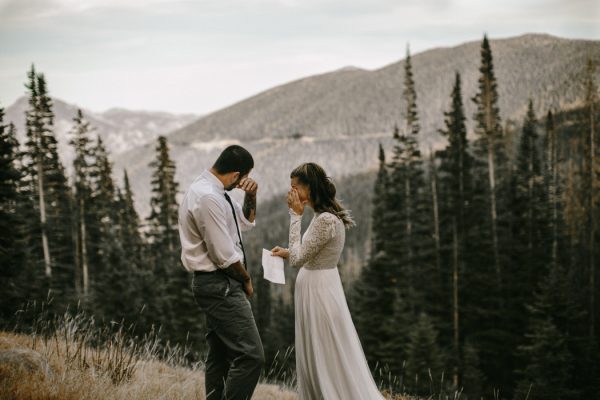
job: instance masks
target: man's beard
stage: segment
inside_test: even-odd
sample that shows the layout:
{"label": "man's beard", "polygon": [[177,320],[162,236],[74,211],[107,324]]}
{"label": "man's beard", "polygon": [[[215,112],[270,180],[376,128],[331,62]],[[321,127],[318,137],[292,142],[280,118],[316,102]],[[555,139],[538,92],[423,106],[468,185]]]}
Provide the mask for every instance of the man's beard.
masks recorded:
{"label": "man's beard", "polygon": [[237,180],[228,186],[224,188],[226,189],[224,190],[229,191],[235,189],[238,185],[241,180],[242,179],[239,179]]}

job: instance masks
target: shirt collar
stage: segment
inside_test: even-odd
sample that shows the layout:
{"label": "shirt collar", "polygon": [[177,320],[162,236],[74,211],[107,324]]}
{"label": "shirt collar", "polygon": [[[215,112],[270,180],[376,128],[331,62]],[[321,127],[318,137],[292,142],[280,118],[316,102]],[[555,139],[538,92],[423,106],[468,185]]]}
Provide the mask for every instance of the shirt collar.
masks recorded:
{"label": "shirt collar", "polygon": [[220,193],[224,193],[225,191],[223,183],[210,171],[205,169],[202,173],[201,176],[203,177],[211,183],[214,187],[218,189]]}

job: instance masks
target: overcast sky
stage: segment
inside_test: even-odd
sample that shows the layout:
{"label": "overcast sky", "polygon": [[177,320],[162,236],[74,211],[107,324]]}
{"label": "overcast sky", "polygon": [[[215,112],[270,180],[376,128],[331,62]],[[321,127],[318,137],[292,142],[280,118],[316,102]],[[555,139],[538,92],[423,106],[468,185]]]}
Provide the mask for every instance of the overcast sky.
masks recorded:
{"label": "overcast sky", "polygon": [[375,69],[403,58],[408,41],[413,54],[435,47],[456,45],[467,41],[480,40],[485,31],[493,39],[535,32],[571,38],[600,39],[600,0],[244,0],[0,0],[0,106],[8,106],[23,94],[27,70],[32,62],[46,75],[51,95],[95,111],[102,111],[112,107],[179,112],[209,113],[284,82],[350,65],[368,69]]}

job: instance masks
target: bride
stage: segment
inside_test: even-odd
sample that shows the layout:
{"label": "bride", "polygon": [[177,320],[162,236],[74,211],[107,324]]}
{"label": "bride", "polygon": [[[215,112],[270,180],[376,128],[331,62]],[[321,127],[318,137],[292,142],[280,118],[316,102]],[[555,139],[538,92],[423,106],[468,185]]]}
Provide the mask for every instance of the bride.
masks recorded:
{"label": "bride", "polygon": [[[289,260],[291,266],[300,268],[295,285],[295,345],[299,400],[362,400],[383,399],[372,377],[347,305],[337,266],[345,242],[345,228],[355,225],[349,213],[342,207],[335,197],[336,187],[320,166],[314,163],[304,163],[291,172],[291,188],[287,196],[290,218],[289,249],[277,246],[271,250],[272,254]],[[301,240],[301,220],[305,205],[309,206],[316,212]]]}

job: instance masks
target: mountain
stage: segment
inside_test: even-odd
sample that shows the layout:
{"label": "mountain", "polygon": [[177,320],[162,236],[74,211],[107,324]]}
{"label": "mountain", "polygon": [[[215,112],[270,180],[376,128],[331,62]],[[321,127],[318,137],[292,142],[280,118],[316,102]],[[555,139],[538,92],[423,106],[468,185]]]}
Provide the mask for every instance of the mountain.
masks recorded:
{"label": "mountain", "polygon": [[[119,154],[153,140],[159,135],[165,135],[188,124],[199,116],[191,114],[184,114],[180,115],[163,112],[135,111],[114,108],[100,113],[82,109],[84,115],[90,122],[96,134],[100,135],[108,149],[113,157]],[[55,118],[55,131],[59,145],[61,159],[66,167],[70,166],[73,157],[71,148],[68,144],[70,137],[69,133],[73,125],[73,119],[79,106],[67,103],[59,99],[53,98]],[[25,136],[25,112],[28,107],[28,98],[23,96],[5,110],[6,114],[5,121],[14,123],[17,129],[19,141],[24,144]]]}
{"label": "mountain", "polygon": [[[207,116],[179,130],[172,138],[181,142],[193,142],[229,138],[248,141],[269,138],[283,138],[295,134],[318,137],[359,136],[368,133],[389,132],[394,123],[402,123],[402,101],[404,60],[373,71],[348,68],[299,80],[271,89]],[[500,108],[503,118],[514,118],[523,114],[529,97],[535,98],[537,111],[544,111],[551,107],[560,108],[578,103],[582,97],[581,80],[587,56],[600,57],[600,41],[562,39],[546,35],[530,34],[514,38],[491,41],[499,88]],[[433,137],[443,120],[442,110],[447,109],[455,71],[459,71],[463,77],[465,100],[475,94],[478,76],[480,40],[449,48],[438,48],[413,55],[413,68],[423,129],[428,138]],[[466,101],[468,116],[474,111],[471,101]],[[404,49],[398,49],[399,54],[404,54]]]}
{"label": "mountain", "polygon": [[[256,168],[253,174],[259,182],[261,196],[269,197],[284,192],[289,184],[289,172],[302,161],[313,161],[322,164],[328,173],[336,179],[374,169],[377,163],[377,146],[381,142],[388,151],[392,149],[392,132],[394,124],[404,127],[402,99],[404,59],[382,68],[370,71],[351,67],[301,79],[270,89],[199,119],[173,133],[169,138],[173,157],[177,164],[177,177],[183,191],[204,168],[209,166],[226,145],[239,142],[255,155]],[[563,109],[578,105],[583,97],[583,77],[588,56],[600,61],[600,41],[564,39],[542,34],[529,34],[511,38],[490,40],[498,84],[502,119],[520,120],[525,113],[528,99],[532,97],[539,116],[550,108]],[[470,99],[475,95],[479,73],[481,39],[453,47],[432,49],[412,56],[422,130],[422,147],[426,152],[429,146],[438,147],[443,143],[436,130],[443,126],[443,112],[448,109],[455,70],[462,74],[464,102],[468,119],[470,135],[474,105]],[[150,172],[148,165],[154,157],[154,144],[149,143],[122,154],[116,161],[117,168],[127,168],[130,174],[138,208],[143,215],[148,212]],[[405,49],[398,49],[400,55]]]}

